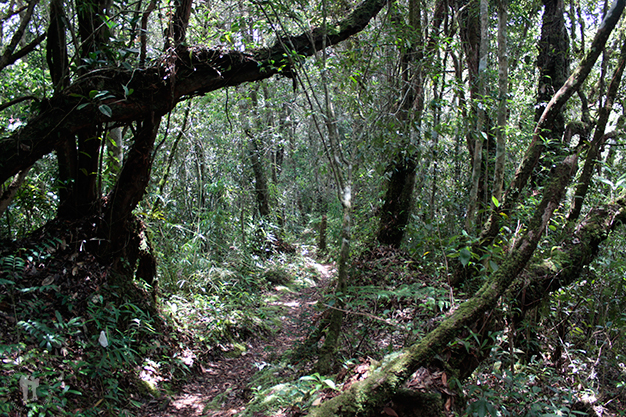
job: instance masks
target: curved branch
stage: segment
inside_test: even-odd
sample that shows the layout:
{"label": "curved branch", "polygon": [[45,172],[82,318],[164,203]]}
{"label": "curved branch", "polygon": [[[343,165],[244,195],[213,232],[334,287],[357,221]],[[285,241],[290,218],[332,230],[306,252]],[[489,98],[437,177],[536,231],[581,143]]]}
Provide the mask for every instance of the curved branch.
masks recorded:
{"label": "curved branch", "polygon": [[27,26],[31,19],[35,7],[40,0],[31,0],[28,5],[28,7],[20,22],[20,25],[14,33],[9,43],[6,47],[0,59],[0,70],[1,70],[12,63],[19,58],[13,59],[12,58],[15,54],[13,53],[23,36]]}
{"label": "curved branch", "polygon": [[0,71],[6,67],[13,64],[15,62],[32,51],[46,38],[46,34],[42,34],[21,49],[15,53],[10,54],[6,54],[0,57]]}
{"label": "curved branch", "polygon": [[27,96],[19,97],[17,98],[9,101],[5,103],[0,104],[0,111],[5,110],[5,109],[24,101],[31,100],[38,100],[38,98],[34,96]]}
{"label": "curved branch", "polygon": [[32,167],[28,167],[23,170],[17,175],[15,177],[11,183],[4,191],[0,197],[0,216],[2,216],[12,201],[20,187],[25,180],[31,168]]}
{"label": "curved branch", "polygon": [[[364,0],[349,16],[329,29],[316,28],[311,32],[278,40],[273,46],[254,50],[247,53],[210,49],[203,47],[179,47],[153,67],[133,70],[112,69],[94,70],[77,81],[60,94],[45,102],[39,115],[32,119],[25,127],[8,138],[0,139],[0,154],[4,155],[4,159],[0,164],[0,183],[52,151],[61,139],[58,132],[63,129],[72,133],[95,123],[143,120],[152,113],[158,116],[166,114],[181,100],[189,96],[200,95],[226,87],[264,79],[280,74],[291,76],[290,62],[294,56],[311,56],[324,45],[324,33],[329,33],[326,37],[325,45],[330,46],[343,41],[365,28],[370,21],[389,0]],[[91,90],[107,90],[116,97],[101,102],[88,100]],[[105,104],[111,111],[100,111]],[[127,94],[132,89],[133,95]]]}

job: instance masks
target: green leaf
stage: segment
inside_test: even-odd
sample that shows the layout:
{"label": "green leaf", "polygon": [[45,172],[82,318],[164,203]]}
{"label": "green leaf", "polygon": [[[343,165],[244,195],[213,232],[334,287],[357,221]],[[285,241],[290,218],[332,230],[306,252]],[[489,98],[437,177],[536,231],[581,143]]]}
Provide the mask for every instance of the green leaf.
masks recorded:
{"label": "green leaf", "polygon": [[[102,90],[104,91],[100,91],[92,98],[96,99],[107,98],[108,94],[109,96],[109,91],[107,90]],[[90,95],[91,97],[91,93],[90,91]]]}
{"label": "green leaf", "polygon": [[494,273],[495,272],[496,272],[499,268],[498,264],[491,260],[489,262],[490,267]]}
{"label": "green leaf", "polygon": [[498,200],[497,200],[495,196],[492,196],[492,201],[495,207],[498,208],[499,208],[500,204]]}
{"label": "green leaf", "polygon": [[325,384],[330,388],[334,390],[336,390],[337,389],[335,384],[334,381],[333,381],[329,379],[324,379],[326,380],[321,381]]}
{"label": "green leaf", "polygon": [[111,116],[112,118],[112,111],[110,107],[107,105],[103,104],[99,106],[99,111],[106,116],[110,118]]}
{"label": "green leaf", "polygon": [[462,249],[461,249],[459,253],[459,259],[464,267],[468,264],[471,259],[471,253],[467,247]]}
{"label": "green leaf", "polygon": [[612,189],[614,190],[616,188],[614,184],[614,183],[607,179],[606,178],[598,177],[597,180],[607,185]]}

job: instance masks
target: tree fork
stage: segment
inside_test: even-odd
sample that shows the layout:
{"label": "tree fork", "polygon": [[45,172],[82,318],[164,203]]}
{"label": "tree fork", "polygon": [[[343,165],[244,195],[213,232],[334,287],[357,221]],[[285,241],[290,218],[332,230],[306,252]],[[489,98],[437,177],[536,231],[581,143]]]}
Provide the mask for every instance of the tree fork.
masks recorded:
{"label": "tree fork", "polygon": [[137,231],[132,212],[143,197],[147,185],[149,181],[152,164],[152,151],[161,120],[160,116],[154,114],[142,122],[135,135],[135,140],[113,190],[107,198],[102,226],[100,232],[103,244],[98,248],[99,257],[113,262],[114,269],[124,269],[123,265],[119,264],[121,257],[125,258],[129,263],[130,268],[134,268],[134,263],[137,259],[136,248],[130,243]]}

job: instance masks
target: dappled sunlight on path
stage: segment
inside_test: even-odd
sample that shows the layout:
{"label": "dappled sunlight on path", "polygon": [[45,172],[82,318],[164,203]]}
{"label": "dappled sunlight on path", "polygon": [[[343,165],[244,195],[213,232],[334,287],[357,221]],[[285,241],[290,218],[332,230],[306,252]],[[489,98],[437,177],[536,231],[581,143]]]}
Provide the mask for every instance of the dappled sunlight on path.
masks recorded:
{"label": "dappled sunlight on path", "polygon": [[[282,287],[276,287],[275,292],[276,299],[268,304],[283,308],[280,327],[274,335],[267,338],[258,337],[246,343],[247,351],[235,358],[223,358],[214,362],[202,363],[201,368],[202,372],[198,375],[191,375],[189,383],[184,386],[178,394],[172,397],[169,401],[147,407],[142,415],[165,417],[175,416],[192,417],[222,417],[233,416],[243,411],[246,405],[253,397],[253,392],[248,385],[256,372],[273,363],[278,363],[285,352],[306,337],[312,323],[311,319],[314,314],[314,306],[331,277],[336,272],[333,265],[323,265],[310,260],[306,267],[317,271],[318,281],[315,286],[314,280],[307,280],[310,284],[295,291]],[[290,375],[279,375],[286,378]]]}

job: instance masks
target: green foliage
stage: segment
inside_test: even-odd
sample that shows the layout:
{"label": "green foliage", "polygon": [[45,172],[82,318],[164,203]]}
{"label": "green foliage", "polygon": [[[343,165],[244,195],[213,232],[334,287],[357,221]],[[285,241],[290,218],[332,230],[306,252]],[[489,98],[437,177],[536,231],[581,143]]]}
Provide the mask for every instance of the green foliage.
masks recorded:
{"label": "green foliage", "polygon": [[[0,413],[22,413],[30,415],[96,415],[105,412],[117,415],[130,415],[127,409],[130,402],[135,407],[142,405],[132,397],[138,376],[138,365],[147,360],[157,363],[164,373],[174,376],[186,371],[187,366],[166,353],[155,340],[162,339],[155,327],[160,319],[153,317],[149,311],[119,296],[116,289],[105,286],[99,291],[89,295],[86,309],[80,308],[82,315],[76,315],[71,297],[59,293],[59,286],[44,282],[35,286],[26,274],[33,266],[48,262],[62,244],[59,239],[45,239],[31,250],[23,249],[0,258],[0,270],[4,278],[0,284],[0,302],[8,303],[16,319],[15,330],[10,332],[8,340],[0,343],[0,356],[2,363],[0,370]],[[32,379],[39,378],[38,400],[22,404],[18,399],[16,388],[22,376]],[[63,307],[53,311],[48,300],[60,298],[56,306]],[[102,343],[101,331],[106,335],[106,345]],[[84,409],[76,414],[71,410]]]}
{"label": "green foliage", "polygon": [[582,398],[587,396],[596,397],[593,392],[587,393],[571,388],[564,384],[560,376],[539,362],[534,361],[527,366],[518,365],[514,371],[508,371],[500,369],[501,363],[497,361],[492,372],[479,375],[474,382],[466,387],[469,403],[466,411],[466,415],[479,417],[490,416],[522,416],[527,417],[580,416],[588,414],[576,409]]}
{"label": "green foliage", "polygon": [[303,376],[294,381],[277,383],[280,381],[277,377],[281,368],[271,365],[266,365],[255,376],[251,384],[254,393],[254,397],[247,407],[243,415],[248,417],[260,412],[265,413],[271,413],[283,408],[289,407],[304,412],[309,408],[324,391],[336,391],[337,387],[333,379],[324,377],[317,373]]}
{"label": "green foliage", "polygon": [[54,157],[48,157],[41,160],[31,168],[23,184],[18,190],[8,209],[4,214],[3,219],[0,223],[0,236],[11,239],[24,236],[54,218],[58,202],[58,197],[55,192],[54,179],[53,168],[56,162]]}
{"label": "green foliage", "polygon": [[179,281],[179,291],[162,299],[164,309],[180,327],[190,332],[198,344],[214,349],[218,346],[222,346],[224,350],[230,350],[237,341],[244,340],[251,335],[270,332],[268,325],[272,318],[274,309],[265,305],[260,290],[268,284],[260,271],[235,271],[222,268],[213,267],[205,271],[198,271],[194,275]]}

